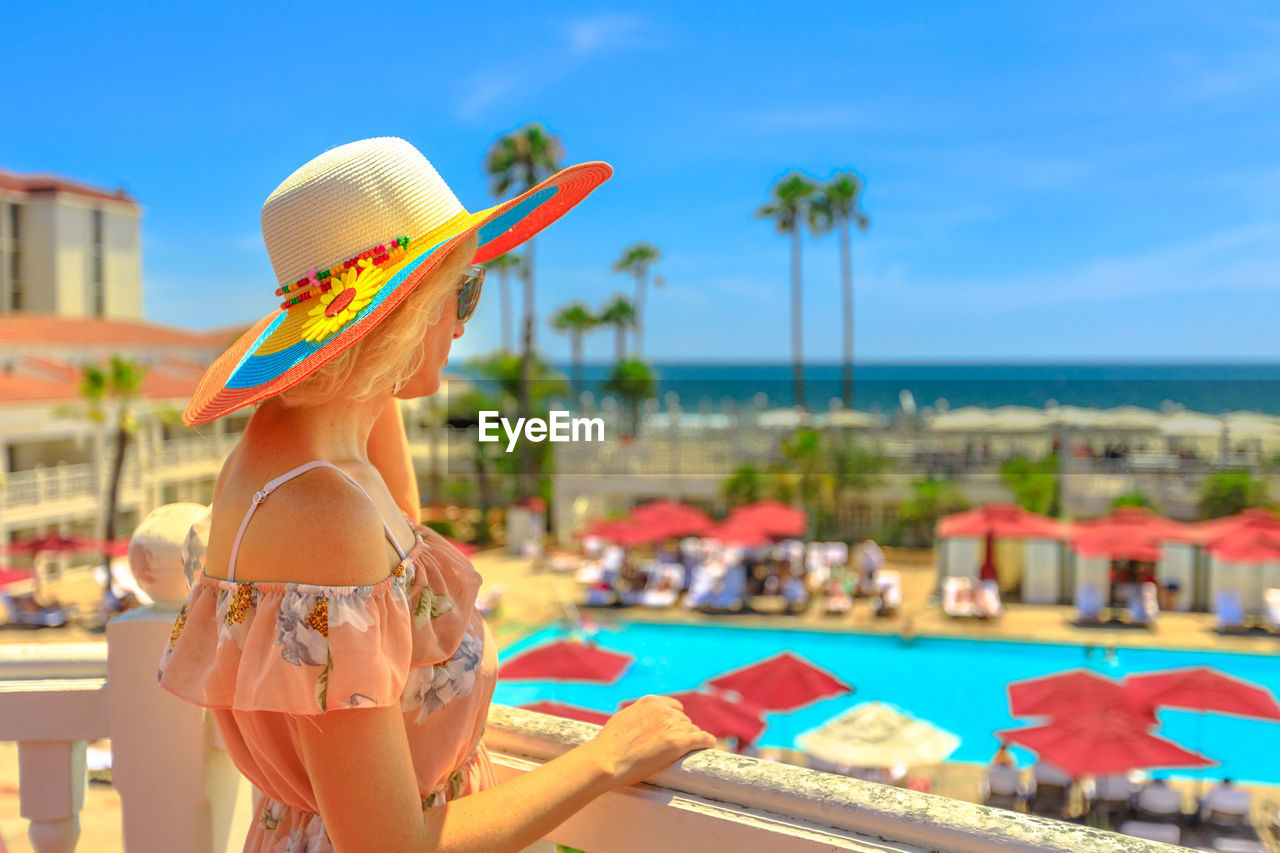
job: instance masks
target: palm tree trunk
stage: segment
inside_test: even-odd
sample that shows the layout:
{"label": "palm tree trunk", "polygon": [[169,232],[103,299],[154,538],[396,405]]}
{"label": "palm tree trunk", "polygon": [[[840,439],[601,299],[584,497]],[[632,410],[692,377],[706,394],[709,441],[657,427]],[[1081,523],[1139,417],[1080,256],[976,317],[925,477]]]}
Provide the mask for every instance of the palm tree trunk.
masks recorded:
{"label": "palm tree trunk", "polygon": [[504,352],[514,352],[512,318],[512,308],[509,281],[509,270],[504,268],[499,271],[501,312],[502,346]]}
{"label": "palm tree trunk", "polygon": [[792,327],[792,352],[795,395],[795,405],[803,409],[805,405],[804,397],[803,366],[801,258],[801,233],[798,221],[792,228],[792,291],[791,295]]}
{"label": "palm tree trunk", "polygon": [[626,359],[626,326],[619,322],[615,327],[615,357],[617,362],[620,363]]}
{"label": "palm tree trunk", "polygon": [[853,364],[854,352],[854,324],[850,224],[847,217],[841,217],[838,226],[839,230],[842,271],[843,317],[843,399],[846,408],[854,408],[854,368]]}
{"label": "palm tree trunk", "polygon": [[643,320],[647,278],[647,269],[641,269],[637,271],[635,311],[635,324],[633,332],[633,357],[640,360],[643,356]]}
{"label": "palm tree trunk", "polygon": [[575,391],[580,394],[583,389],[582,365],[583,357],[583,335],[581,331],[573,331],[571,334],[571,340]]}
{"label": "palm tree trunk", "polygon": [[491,540],[491,533],[489,525],[489,510],[491,504],[488,479],[483,451],[476,449],[473,458],[475,474],[477,482],[477,500],[479,507],[481,519],[477,529],[477,545],[488,545]]}
{"label": "palm tree trunk", "polygon": [[[535,315],[534,258],[534,239],[529,239],[525,255],[524,320],[521,369],[520,398],[520,416],[527,419],[532,416],[532,395]],[[521,498],[531,497],[536,489],[532,482],[534,471],[534,456],[523,447],[520,457],[520,478],[519,491]]]}
{"label": "palm tree trunk", "polygon": [[[129,434],[124,425],[125,413],[122,409],[120,416],[121,422],[116,434],[115,456],[107,501],[104,537],[107,543],[114,541],[116,530],[116,518],[120,483],[122,476],[123,464],[129,438]],[[103,557],[105,570],[104,595],[110,592],[112,584],[112,577],[109,554],[104,551]]]}

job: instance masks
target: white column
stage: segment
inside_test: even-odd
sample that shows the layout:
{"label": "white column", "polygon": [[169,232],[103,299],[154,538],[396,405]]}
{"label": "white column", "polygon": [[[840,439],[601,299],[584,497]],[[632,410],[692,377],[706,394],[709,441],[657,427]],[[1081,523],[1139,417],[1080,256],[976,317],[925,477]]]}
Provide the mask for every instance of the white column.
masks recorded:
{"label": "white column", "polygon": [[20,815],[29,820],[29,838],[36,853],[73,853],[80,834],[79,813],[83,806],[87,788],[86,741],[26,741],[19,743]]}

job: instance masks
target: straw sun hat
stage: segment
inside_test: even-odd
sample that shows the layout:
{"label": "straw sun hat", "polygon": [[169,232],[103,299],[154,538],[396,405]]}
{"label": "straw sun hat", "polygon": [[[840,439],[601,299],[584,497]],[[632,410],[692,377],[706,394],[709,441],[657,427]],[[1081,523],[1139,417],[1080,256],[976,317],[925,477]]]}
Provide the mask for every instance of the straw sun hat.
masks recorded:
{"label": "straw sun hat", "polygon": [[514,199],[474,213],[467,211],[426,158],[409,143],[396,137],[362,140],[331,149],[302,166],[275,189],[263,205],[261,218],[264,241],[277,279],[280,308],[258,322],[212,364],[200,382],[182,417],[187,426],[203,423],[286,390],[363,337],[430,273],[453,247],[478,231],[477,250],[470,263],[480,263],[513,249],[555,221],[611,176],[612,168],[604,162],[587,162],[566,168]]}

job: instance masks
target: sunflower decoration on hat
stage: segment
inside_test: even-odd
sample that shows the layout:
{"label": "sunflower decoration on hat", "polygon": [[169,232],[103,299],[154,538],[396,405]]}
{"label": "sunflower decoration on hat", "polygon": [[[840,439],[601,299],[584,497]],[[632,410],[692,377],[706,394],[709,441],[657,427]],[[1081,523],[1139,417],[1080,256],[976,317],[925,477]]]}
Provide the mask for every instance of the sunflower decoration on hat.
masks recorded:
{"label": "sunflower decoration on hat", "polygon": [[278,285],[279,308],[259,321],[210,366],[182,416],[187,426],[203,423],[286,390],[359,340],[400,303],[455,247],[475,232],[478,244],[470,263],[481,263],[515,248],[554,222],[613,174],[607,162],[586,162],[563,169],[517,197],[479,212],[468,212],[422,153],[401,138],[376,138],[351,143],[327,151],[295,171],[270,194],[262,208],[262,232]]}

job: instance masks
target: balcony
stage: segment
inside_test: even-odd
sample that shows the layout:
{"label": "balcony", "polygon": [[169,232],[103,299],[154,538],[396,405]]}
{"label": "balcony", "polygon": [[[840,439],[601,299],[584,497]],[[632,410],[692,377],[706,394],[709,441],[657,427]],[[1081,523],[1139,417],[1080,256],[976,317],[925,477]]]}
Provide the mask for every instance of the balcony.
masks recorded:
{"label": "balcony", "polygon": [[[110,623],[107,644],[56,647],[14,646],[0,649],[0,739],[19,742],[21,812],[30,822],[31,847],[38,853],[75,851],[86,784],[85,741],[110,735],[114,750],[114,784],[122,799],[120,843],[111,851],[189,850],[204,853],[238,850],[251,816],[248,786],[230,764],[203,712],[163,692],[155,682],[155,663],[167,638],[174,612],[160,606],[132,611]],[[643,851],[704,851],[710,847],[804,853],[845,849],[870,853],[1090,851],[1094,853],[1174,853],[1178,848],[1092,829],[712,750],[692,755],[643,784],[604,794],[550,833],[545,840],[596,853]],[[595,726],[493,705],[484,739],[500,782],[524,774],[592,736]]]}

